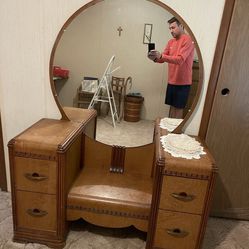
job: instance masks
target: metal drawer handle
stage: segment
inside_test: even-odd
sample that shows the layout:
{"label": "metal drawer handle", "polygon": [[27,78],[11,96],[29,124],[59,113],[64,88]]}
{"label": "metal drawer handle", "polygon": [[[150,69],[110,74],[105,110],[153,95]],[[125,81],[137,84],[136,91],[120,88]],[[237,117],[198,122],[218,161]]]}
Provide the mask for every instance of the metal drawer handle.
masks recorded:
{"label": "metal drawer handle", "polygon": [[42,217],[48,214],[48,212],[46,211],[40,210],[35,208],[33,209],[27,209],[26,212],[30,215],[36,217]]}
{"label": "metal drawer handle", "polygon": [[178,228],[173,228],[175,229],[168,229],[166,230],[169,235],[179,238],[182,238],[188,236],[189,233],[186,231],[182,230]]}
{"label": "metal drawer handle", "polygon": [[179,192],[181,193],[172,193],[170,194],[172,197],[177,199],[181,201],[185,201],[186,202],[191,201],[195,199],[195,196],[194,195],[190,195],[184,192]]}
{"label": "metal drawer handle", "polygon": [[48,178],[47,176],[39,175],[40,174],[35,172],[33,173],[26,173],[25,176],[26,178],[32,181],[42,181],[48,179]]}

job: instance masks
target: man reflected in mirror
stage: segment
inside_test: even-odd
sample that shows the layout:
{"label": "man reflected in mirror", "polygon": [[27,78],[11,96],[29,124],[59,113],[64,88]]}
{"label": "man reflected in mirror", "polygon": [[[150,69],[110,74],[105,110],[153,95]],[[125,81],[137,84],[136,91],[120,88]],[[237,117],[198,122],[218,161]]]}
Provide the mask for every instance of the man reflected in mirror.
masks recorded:
{"label": "man reflected in mirror", "polygon": [[192,68],[194,56],[194,44],[190,36],[185,33],[183,25],[174,17],[168,21],[170,31],[173,38],[169,40],[163,52],[162,53],[156,50],[151,50],[148,54],[148,58],[157,63],[168,63],[168,83],[167,87],[165,100],[165,104],[170,105],[169,118],[183,118],[183,111],[185,107],[187,102],[191,84],[192,84]]}

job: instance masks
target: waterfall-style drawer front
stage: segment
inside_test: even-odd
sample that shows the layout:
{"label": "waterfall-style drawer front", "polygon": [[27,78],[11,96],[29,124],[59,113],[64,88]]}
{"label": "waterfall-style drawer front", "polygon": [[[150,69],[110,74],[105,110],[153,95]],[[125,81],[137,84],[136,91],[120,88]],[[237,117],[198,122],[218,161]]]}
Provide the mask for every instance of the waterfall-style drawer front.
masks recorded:
{"label": "waterfall-style drawer front", "polygon": [[24,190],[44,193],[55,194],[56,192],[56,163],[55,161],[51,161],[34,159],[29,158],[15,157],[14,161],[15,173],[15,182],[17,190]]}
{"label": "waterfall-style drawer front", "polygon": [[46,231],[56,231],[56,221],[57,217],[56,212],[56,195],[51,195],[35,193],[22,191],[16,191],[16,203],[18,203],[16,207],[17,215],[17,226],[21,228],[25,228]]}
{"label": "waterfall-style drawer front", "polygon": [[182,212],[197,214],[202,214],[208,185],[208,181],[204,180],[191,179],[187,178],[168,176],[164,176],[161,195],[160,204],[160,209],[172,210]]}
{"label": "waterfall-style drawer front", "polygon": [[200,225],[201,220],[201,216],[189,214],[181,213],[159,210],[156,230],[154,248],[181,249],[191,249],[195,248],[195,245],[197,241]]}

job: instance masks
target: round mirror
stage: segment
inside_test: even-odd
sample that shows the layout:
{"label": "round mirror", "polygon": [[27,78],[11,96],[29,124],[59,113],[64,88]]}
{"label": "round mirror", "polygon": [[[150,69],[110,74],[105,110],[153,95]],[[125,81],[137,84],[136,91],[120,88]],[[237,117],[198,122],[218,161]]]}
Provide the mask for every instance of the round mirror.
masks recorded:
{"label": "round mirror", "polygon": [[[122,94],[136,97],[140,97],[141,102],[137,116],[139,122],[134,122],[125,116],[128,111],[123,104],[128,98],[119,99],[121,95],[114,94],[118,115],[121,119],[121,123],[116,123],[116,128],[113,127],[111,111],[108,103],[97,103],[94,107],[98,112],[97,132],[96,139],[106,143],[111,143],[129,146],[136,146],[152,142],[154,122],[157,117],[167,117],[169,113],[169,106],[164,104],[167,84],[168,68],[166,63],[160,64],[154,63],[147,58],[148,43],[154,43],[157,50],[162,51],[171,37],[167,21],[174,16],[183,24],[186,33],[190,35],[195,44],[195,51],[193,67],[193,79],[187,104],[181,121],[173,132],[181,133],[186,122],[195,108],[200,94],[203,78],[203,64],[199,48],[193,33],[181,17],[171,9],[159,1],[133,0],[109,0],[99,1],[95,0],[85,5],[72,15],[63,26],[57,38],[52,51],[50,62],[50,75],[51,85],[56,102],[61,112],[63,119],[69,119],[67,113],[67,107],[88,108],[94,92],[98,88],[107,65],[111,57],[115,56],[112,67],[112,83],[117,78],[125,83]],[[126,136],[126,132],[134,133],[134,144],[123,144],[122,137]],[[114,132],[110,141],[110,131]]]}

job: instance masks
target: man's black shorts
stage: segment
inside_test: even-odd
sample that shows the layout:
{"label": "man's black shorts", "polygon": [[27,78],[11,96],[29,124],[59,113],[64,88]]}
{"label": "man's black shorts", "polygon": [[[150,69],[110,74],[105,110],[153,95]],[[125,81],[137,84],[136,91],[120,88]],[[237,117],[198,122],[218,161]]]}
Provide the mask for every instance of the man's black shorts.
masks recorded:
{"label": "man's black shorts", "polygon": [[176,85],[168,84],[166,92],[165,104],[178,108],[182,109],[185,108],[187,102],[190,89],[190,85]]}

